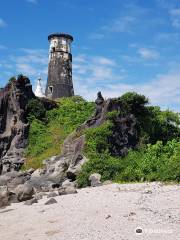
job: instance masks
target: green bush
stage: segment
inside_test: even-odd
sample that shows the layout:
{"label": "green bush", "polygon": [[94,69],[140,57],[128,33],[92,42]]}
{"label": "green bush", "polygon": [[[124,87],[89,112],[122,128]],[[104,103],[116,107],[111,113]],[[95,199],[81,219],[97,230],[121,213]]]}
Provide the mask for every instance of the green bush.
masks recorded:
{"label": "green bush", "polygon": [[57,103],[58,107],[50,111],[44,112],[44,109],[39,102],[35,99],[31,100],[28,104],[29,114],[30,130],[28,139],[29,141],[25,156],[27,160],[25,164],[25,168],[37,168],[42,166],[42,161],[52,156],[60,154],[61,150],[61,146],[64,140],[67,136],[69,134],[91,116],[94,110],[94,103],[85,101],[85,100],[78,96],[73,97],[60,99]]}
{"label": "green bush", "polygon": [[148,181],[180,181],[180,143],[174,140],[168,142],[165,146],[160,141],[153,145],[149,145],[144,149],[137,151],[131,151],[124,159],[124,165],[123,170],[116,177],[116,181],[139,181],[143,180]]}
{"label": "green bush", "polygon": [[89,176],[93,173],[97,173],[101,174],[102,178],[102,182],[103,181],[111,179],[114,179],[117,174],[122,170],[122,167],[121,160],[117,158],[112,157],[108,152],[103,152],[105,153],[91,155],[91,159],[82,166],[82,169],[77,178],[77,182],[79,187],[85,187],[89,185]]}
{"label": "green bush", "polygon": [[46,115],[46,111],[43,104],[42,103],[39,99],[35,98],[34,99],[30,99],[28,102],[28,103],[26,107],[27,117],[29,122],[30,122],[34,119],[43,120],[45,120]]}
{"label": "green bush", "polygon": [[[83,165],[82,169],[77,178],[79,186],[82,187],[89,185],[89,177],[91,173],[99,172],[102,176],[102,180],[111,180],[119,182],[144,181],[152,181],[156,180],[163,181],[180,181],[180,147],[179,138],[180,134],[179,125],[180,124],[179,115],[170,111],[161,111],[159,107],[145,106],[149,102],[143,95],[139,95],[135,93],[127,93],[116,100],[120,101],[121,107],[119,111],[113,111],[107,114],[108,120],[100,126],[85,130],[86,142],[84,150],[84,155],[90,160]],[[54,155],[60,154],[62,144],[65,138],[74,130],[90,117],[94,111],[95,106],[94,103],[85,101],[80,96],[75,96],[70,98],[63,98],[57,101],[58,107],[52,110],[46,112],[39,101],[35,98],[29,102],[27,107],[28,111],[28,118],[30,123],[29,144],[26,150],[26,155],[27,161],[24,168],[37,168],[42,166],[42,160],[46,159]],[[141,139],[139,150],[133,151],[129,151],[128,155],[124,158],[112,157],[109,152],[109,144],[108,140],[112,133],[114,121],[118,116],[122,116],[132,113],[136,116],[138,123],[138,129]]]}
{"label": "green bush", "polygon": [[160,140],[164,143],[175,138],[177,139],[180,138],[180,118],[178,113],[173,112],[169,110],[161,111],[160,107],[154,106],[148,106],[149,100],[143,95],[138,94],[134,92],[128,92],[123,95],[116,100],[119,101],[121,105],[121,110],[118,115],[132,114],[136,117],[137,121],[137,126],[138,134],[140,137],[142,143],[150,143],[154,144]]}
{"label": "green bush", "polygon": [[109,148],[108,137],[111,133],[111,127],[112,125],[110,121],[106,121],[106,122],[98,127],[88,129],[85,131],[86,139],[86,143],[85,152],[88,156],[88,157],[92,154],[98,153],[102,153],[106,151],[108,151]]}
{"label": "green bush", "polygon": [[173,140],[164,145],[160,141],[153,145],[150,144],[143,148],[137,151],[130,151],[126,157],[122,158],[117,158],[113,157],[107,152],[100,154],[91,154],[89,162],[85,163],[83,167],[81,172],[78,177],[78,183],[80,187],[89,185],[88,179],[91,173],[95,173],[96,172],[102,174],[102,180],[112,180],[116,182],[124,182],[147,181],[180,181],[180,142]]}

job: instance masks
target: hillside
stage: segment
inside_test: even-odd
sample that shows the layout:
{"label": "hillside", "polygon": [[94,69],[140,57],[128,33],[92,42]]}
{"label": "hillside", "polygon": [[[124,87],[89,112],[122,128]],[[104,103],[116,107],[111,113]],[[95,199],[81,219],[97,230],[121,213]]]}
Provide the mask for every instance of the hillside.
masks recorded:
{"label": "hillside", "polygon": [[[123,182],[136,181],[160,181],[180,181],[180,147],[179,138],[180,134],[179,127],[179,115],[170,111],[163,111],[158,107],[148,106],[148,99],[144,96],[133,93],[127,93],[117,99],[111,100],[108,104],[109,109],[106,110],[106,116],[99,126],[94,126],[86,129],[82,129],[75,134],[75,138],[85,135],[86,143],[83,149],[83,154],[89,161],[85,163],[78,177],[79,186],[85,186],[89,184],[89,177],[91,173],[97,172],[101,174],[103,180],[111,180]],[[69,98],[65,98],[58,101],[55,109],[46,112],[42,117],[36,116],[37,109],[33,110],[32,102],[29,103],[31,110],[29,117],[31,124],[29,135],[29,144],[26,150],[26,155],[25,169],[42,167],[43,160],[56,155],[59,155],[62,149],[63,143],[67,136],[83,124],[86,120],[91,119],[95,110],[95,104],[84,100],[80,97],[76,96]]]}
{"label": "hillside", "polygon": [[117,98],[105,100],[99,91],[95,103],[89,102],[78,96],[64,98],[54,101],[44,98],[38,98],[34,96],[29,79],[21,75],[16,79],[12,79],[1,94],[0,103],[1,120],[0,151],[1,156],[0,163],[0,207],[5,206],[13,202],[30,200],[37,201],[36,193],[53,192],[58,189],[60,195],[77,192],[75,188],[91,185],[96,186],[107,180],[118,182],[168,181],[180,182],[180,130],[179,126],[180,122],[179,115],[169,110],[163,111],[158,107],[149,105],[149,100],[144,96],[133,92],[129,92]]}
{"label": "hillside", "polygon": [[38,106],[38,100],[33,100],[29,102],[28,107],[30,110],[28,116],[31,125],[29,133],[29,144],[26,150],[25,157],[26,157],[25,168],[35,168],[42,167],[42,161],[52,156],[61,154],[61,147],[65,138],[79,126],[84,123],[87,119],[91,117],[94,111],[95,107],[95,103],[85,101],[79,96],[68,98],[63,98],[57,101],[57,107],[54,109],[49,111],[45,111],[41,116],[37,116],[37,112],[43,109]]}

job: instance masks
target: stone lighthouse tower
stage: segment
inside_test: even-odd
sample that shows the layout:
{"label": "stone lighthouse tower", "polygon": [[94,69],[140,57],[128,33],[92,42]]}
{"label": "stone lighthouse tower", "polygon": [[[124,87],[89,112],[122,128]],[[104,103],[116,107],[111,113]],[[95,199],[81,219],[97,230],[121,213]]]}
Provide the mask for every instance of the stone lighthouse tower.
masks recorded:
{"label": "stone lighthouse tower", "polygon": [[73,40],[73,38],[71,35],[62,33],[55,33],[48,36],[48,39],[50,43],[49,54],[48,78],[47,82],[46,91],[46,96],[49,98],[54,99],[62,97],[69,97],[74,95],[73,85],[72,80],[72,63],[71,44]]}

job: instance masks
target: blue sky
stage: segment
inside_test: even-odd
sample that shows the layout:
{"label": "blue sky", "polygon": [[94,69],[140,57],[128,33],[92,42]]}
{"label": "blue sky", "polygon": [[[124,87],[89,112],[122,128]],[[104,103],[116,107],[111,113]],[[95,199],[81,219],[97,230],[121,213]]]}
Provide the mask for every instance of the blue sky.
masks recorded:
{"label": "blue sky", "polygon": [[35,88],[37,76],[42,76],[45,85],[47,77],[48,53],[48,42],[47,38],[48,34],[55,32],[64,32],[72,34],[74,38],[72,49],[73,59],[73,78],[75,93],[80,95],[87,99],[95,99],[97,91],[101,90],[105,97],[116,97],[127,91],[136,91],[149,97],[151,104],[159,105],[164,108],[169,108],[180,112],[180,0],[174,0],[90,0],[0,0],[0,86],[3,86],[10,77],[21,73],[26,74],[31,80]]}

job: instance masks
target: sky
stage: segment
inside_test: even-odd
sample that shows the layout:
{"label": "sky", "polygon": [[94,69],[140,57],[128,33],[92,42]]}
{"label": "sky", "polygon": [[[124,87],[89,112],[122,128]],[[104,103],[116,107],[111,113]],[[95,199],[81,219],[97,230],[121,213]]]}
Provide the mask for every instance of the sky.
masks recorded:
{"label": "sky", "polygon": [[71,34],[75,39],[72,45],[73,65],[73,82],[76,95],[80,95],[89,100],[95,100],[97,91],[101,91],[104,98],[117,97],[128,91],[134,91],[147,96],[150,100],[150,104],[161,106],[164,109],[169,109],[180,112],[180,0],[0,0],[0,87],[4,86],[10,77],[21,73],[26,75],[30,78],[34,89],[36,86],[38,76],[42,77],[44,86],[46,85],[47,78],[48,58],[48,52],[49,44],[47,38],[49,34],[56,32],[63,32]]}

